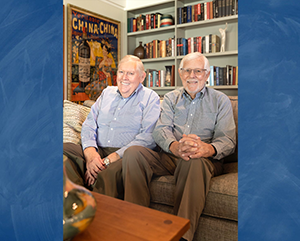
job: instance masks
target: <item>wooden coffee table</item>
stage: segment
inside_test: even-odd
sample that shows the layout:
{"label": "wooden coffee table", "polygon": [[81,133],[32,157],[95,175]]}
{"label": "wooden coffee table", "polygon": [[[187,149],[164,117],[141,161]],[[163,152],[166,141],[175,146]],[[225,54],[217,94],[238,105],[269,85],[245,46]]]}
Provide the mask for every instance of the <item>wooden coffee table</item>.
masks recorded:
{"label": "wooden coffee table", "polygon": [[95,240],[104,241],[137,241],[154,240],[156,241],[179,240],[185,232],[189,229],[190,221],[186,219],[152,209],[144,207],[124,201],[96,193],[92,192],[97,202],[97,209],[95,217],[93,221],[86,230],[74,237],[73,241],[97,241]]}

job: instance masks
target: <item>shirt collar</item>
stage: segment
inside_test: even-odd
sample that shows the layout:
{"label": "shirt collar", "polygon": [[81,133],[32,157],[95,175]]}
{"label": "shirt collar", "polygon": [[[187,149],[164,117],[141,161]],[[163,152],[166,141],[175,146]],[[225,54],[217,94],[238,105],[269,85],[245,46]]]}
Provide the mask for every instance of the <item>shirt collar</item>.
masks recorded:
{"label": "shirt collar", "polygon": [[118,95],[119,93],[120,98],[125,99],[130,99],[134,94],[135,96],[135,92],[136,93],[141,89],[143,88],[143,85],[140,83],[138,86],[129,97],[125,98],[122,96],[118,88],[117,91]]}
{"label": "shirt collar", "polygon": [[[202,90],[196,94],[195,100],[196,99],[200,98],[199,99],[203,98],[203,97],[207,90],[205,89],[208,87],[204,86]],[[190,95],[188,93],[184,88],[182,88],[181,93],[181,95],[187,98],[192,101],[192,99]]]}

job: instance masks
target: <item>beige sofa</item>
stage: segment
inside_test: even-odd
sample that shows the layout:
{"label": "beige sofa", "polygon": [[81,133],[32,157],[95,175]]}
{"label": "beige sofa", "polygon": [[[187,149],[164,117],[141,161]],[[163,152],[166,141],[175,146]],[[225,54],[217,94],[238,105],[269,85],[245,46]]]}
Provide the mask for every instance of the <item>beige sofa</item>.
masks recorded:
{"label": "beige sofa", "polygon": [[[199,223],[198,228],[195,234],[194,240],[221,241],[233,241],[238,240],[238,174],[237,151],[234,154],[226,158],[224,166],[224,171],[222,175],[212,178],[211,185],[207,198],[205,207]],[[82,106],[68,101],[64,101],[64,142],[69,142],[80,143],[80,138],[81,126],[90,110],[90,107],[93,103],[93,101],[86,101]],[[172,213],[174,194],[174,176],[161,176],[163,177],[154,178],[151,183],[151,203],[150,207],[165,212]],[[230,96],[234,114],[234,118],[236,123],[236,128],[238,125],[238,96]]]}

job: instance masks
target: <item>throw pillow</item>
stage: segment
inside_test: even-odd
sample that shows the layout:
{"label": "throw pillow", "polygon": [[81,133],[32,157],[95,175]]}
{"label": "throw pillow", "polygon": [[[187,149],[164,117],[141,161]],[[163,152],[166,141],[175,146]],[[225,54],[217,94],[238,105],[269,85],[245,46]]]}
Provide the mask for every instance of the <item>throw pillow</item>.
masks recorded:
{"label": "throw pillow", "polygon": [[67,100],[64,100],[63,117],[63,142],[71,142],[76,144],[80,144],[81,142],[81,129],[82,125],[90,111],[90,108],[83,106]]}

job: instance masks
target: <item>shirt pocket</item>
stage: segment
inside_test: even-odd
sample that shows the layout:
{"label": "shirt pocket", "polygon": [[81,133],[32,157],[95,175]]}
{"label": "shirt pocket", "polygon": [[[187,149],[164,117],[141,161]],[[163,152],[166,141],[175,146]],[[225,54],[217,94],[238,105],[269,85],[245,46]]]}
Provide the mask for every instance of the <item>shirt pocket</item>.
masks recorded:
{"label": "shirt pocket", "polygon": [[129,132],[133,131],[138,132],[140,129],[142,124],[143,112],[140,106],[139,105],[135,105],[125,109],[120,113],[119,119],[121,118],[122,123],[124,123],[123,126],[129,129],[125,130]]}
{"label": "shirt pocket", "polygon": [[193,122],[193,126],[195,126],[195,130],[197,134],[203,141],[208,140],[210,140],[213,136],[216,123],[217,115],[217,113],[211,112],[205,112],[196,116],[196,117]]}

